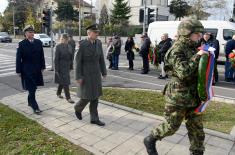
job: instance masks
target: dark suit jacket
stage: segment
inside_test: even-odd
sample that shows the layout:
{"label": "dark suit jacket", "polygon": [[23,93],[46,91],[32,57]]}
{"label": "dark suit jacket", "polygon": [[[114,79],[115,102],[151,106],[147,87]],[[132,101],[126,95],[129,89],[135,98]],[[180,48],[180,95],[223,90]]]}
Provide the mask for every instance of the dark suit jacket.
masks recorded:
{"label": "dark suit jacket", "polygon": [[42,43],[40,40],[36,39],[35,38],[32,44],[28,39],[25,39],[20,42],[19,43],[19,47],[17,48],[16,59],[16,73],[21,73],[21,76],[23,89],[28,90],[36,89],[38,85],[39,86],[43,86],[44,84],[42,73],[42,70],[45,69],[45,64],[44,53]]}

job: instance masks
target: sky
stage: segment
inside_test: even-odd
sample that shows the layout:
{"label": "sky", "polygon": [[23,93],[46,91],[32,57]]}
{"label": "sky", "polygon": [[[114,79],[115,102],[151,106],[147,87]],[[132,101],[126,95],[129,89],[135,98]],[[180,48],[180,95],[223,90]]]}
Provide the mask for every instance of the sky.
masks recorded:
{"label": "sky", "polygon": [[8,1],[6,0],[0,0],[0,11],[2,14],[8,5]]}
{"label": "sky", "polygon": [[[231,3],[232,5],[234,0],[226,0],[227,2],[227,8],[230,8],[228,9],[220,10],[216,9],[212,9],[211,12],[215,13],[207,19],[212,20],[225,20],[223,19],[228,20],[230,17],[231,19],[232,12],[228,12],[227,10],[232,10],[233,5],[232,7]],[[0,0],[0,12],[3,13],[6,8],[8,4],[8,1],[6,0]],[[90,0],[84,0],[87,1],[89,4],[90,2]],[[95,0],[93,0],[93,5],[95,4]]]}

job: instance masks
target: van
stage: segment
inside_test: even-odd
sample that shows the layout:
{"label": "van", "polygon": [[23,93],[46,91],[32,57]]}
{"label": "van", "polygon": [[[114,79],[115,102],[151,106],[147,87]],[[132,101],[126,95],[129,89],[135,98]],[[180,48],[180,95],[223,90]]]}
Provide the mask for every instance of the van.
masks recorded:
{"label": "van", "polygon": [[[215,36],[218,41],[219,39],[220,47],[220,52],[218,60],[220,62],[225,62],[226,58],[225,60],[224,46],[228,40],[232,39],[232,37],[235,33],[235,23],[234,23],[227,21],[204,21],[202,20],[201,22],[203,25],[205,29],[205,32],[210,32]],[[157,21],[150,24],[148,30],[148,36],[149,36],[151,41],[153,44],[158,43],[161,41],[161,35],[164,33],[168,33],[170,38],[172,38],[172,40],[177,33],[177,30],[178,26],[181,21]]]}

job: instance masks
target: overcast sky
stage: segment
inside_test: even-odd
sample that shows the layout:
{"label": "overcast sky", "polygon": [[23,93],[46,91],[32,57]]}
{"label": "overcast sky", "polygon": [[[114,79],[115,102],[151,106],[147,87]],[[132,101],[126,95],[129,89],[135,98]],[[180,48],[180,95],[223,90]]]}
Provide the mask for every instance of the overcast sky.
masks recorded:
{"label": "overcast sky", "polygon": [[[216,9],[212,9],[211,11],[213,14],[207,19],[212,20],[225,20],[223,19],[228,20],[230,17],[231,19],[232,13],[232,11],[231,13],[233,5],[230,4],[233,4],[234,0],[226,0],[227,2],[227,9],[220,10]],[[0,12],[3,13],[6,8],[8,4],[8,1],[6,0],[0,0]],[[84,0],[89,3],[92,1],[88,0]],[[91,0],[93,1],[93,5],[94,5],[96,0]],[[169,1],[170,3],[170,0]],[[231,11],[228,11],[229,10]]]}
{"label": "overcast sky", "polygon": [[0,11],[2,14],[8,5],[8,1],[6,0],[0,0]]}

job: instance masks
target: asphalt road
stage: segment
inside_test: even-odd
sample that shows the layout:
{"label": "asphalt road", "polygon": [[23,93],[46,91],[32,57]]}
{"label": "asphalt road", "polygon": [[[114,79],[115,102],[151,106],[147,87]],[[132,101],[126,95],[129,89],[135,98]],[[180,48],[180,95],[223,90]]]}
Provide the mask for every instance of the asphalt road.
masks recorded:
{"label": "asphalt road", "polygon": [[[126,60],[126,56],[124,51],[122,48],[122,53],[120,57],[119,71],[113,70],[108,70],[108,76],[103,82],[103,86],[112,87],[133,88],[137,88],[157,90],[163,90],[164,86],[169,79],[164,80],[158,79],[160,73],[160,69],[155,67],[151,65],[151,70],[148,75],[144,75],[140,74],[142,66],[141,56],[140,58],[136,53],[134,64],[134,70],[132,71],[127,70],[128,66],[128,61]],[[23,91],[21,87],[20,79],[15,73],[15,61],[16,49],[18,45],[16,40],[12,43],[0,43],[0,98],[17,93]],[[224,81],[224,68],[223,64],[218,66],[219,72],[219,82],[215,87],[214,85],[214,90],[215,96],[220,97],[231,99],[235,99],[235,83],[229,83]],[[47,69],[44,74],[45,87],[54,87],[56,86],[53,81],[54,74],[53,71],[49,71],[51,68],[51,48],[44,48],[44,53],[46,61]],[[73,81],[71,86],[74,87],[76,86],[75,80],[70,80]],[[73,72],[71,72],[71,78],[73,79]],[[105,44],[103,47],[104,51],[106,50]],[[106,63],[108,67],[108,62],[106,59]]]}

